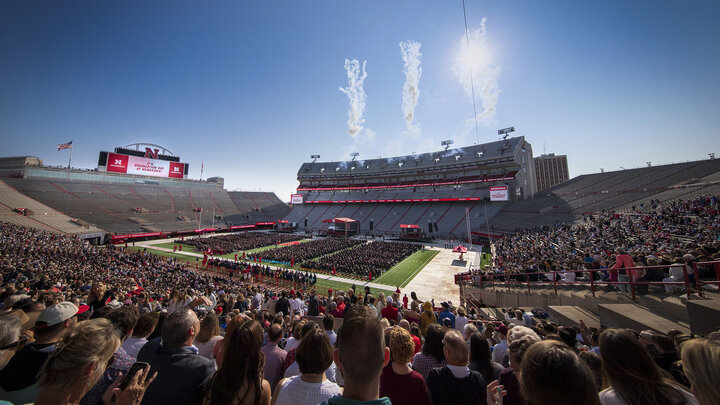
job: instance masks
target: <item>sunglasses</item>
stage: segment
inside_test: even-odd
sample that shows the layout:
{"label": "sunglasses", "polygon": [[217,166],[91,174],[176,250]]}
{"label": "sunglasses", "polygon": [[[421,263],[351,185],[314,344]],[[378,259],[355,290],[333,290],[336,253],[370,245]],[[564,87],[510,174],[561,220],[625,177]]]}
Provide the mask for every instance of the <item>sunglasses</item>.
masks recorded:
{"label": "sunglasses", "polygon": [[17,351],[21,350],[27,342],[29,338],[25,335],[21,335],[18,339],[18,340],[12,343],[2,347],[0,347],[0,350],[8,350],[13,349]]}

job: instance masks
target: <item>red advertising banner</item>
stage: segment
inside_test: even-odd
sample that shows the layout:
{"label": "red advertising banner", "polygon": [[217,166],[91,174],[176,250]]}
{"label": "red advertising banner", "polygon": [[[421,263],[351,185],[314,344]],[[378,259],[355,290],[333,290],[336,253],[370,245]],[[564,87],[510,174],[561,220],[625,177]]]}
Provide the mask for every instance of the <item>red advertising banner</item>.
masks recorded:
{"label": "red advertising banner", "polygon": [[384,199],[362,200],[318,200],[314,201],[306,200],[305,204],[317,204],[340,203],[395,203],[418,202],[440,202],[463,201],[481,201],[484,199],[480,197],[465,197],[461,198],[430,198],[408,199]]}
{"label": "red advertising banner", "polygon": [[148,237],[160,236],[163,234],[160,232],[154,232],[150,233],[140,233],[134,234],[114,235],[112,236],[112,240],[125,239],[135,238]]}
{"label": "red advertising banner", "polygon": [[112,153],[108,153],[107,171],[111,172],[170,178],[184,178],[185,163],[181,163],[145,158],[134,156]]}

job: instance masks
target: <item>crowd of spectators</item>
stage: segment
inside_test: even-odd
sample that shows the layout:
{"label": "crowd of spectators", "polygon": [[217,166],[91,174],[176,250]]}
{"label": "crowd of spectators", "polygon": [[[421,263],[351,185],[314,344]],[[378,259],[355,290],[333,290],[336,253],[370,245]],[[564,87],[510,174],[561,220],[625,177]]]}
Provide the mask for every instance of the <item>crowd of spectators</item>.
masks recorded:
{"label": "crowd of spectators", "polygon": [[379,277],[382,273],[422,248],[421,244],[398,242],[372,242],[339,252],[301,263],[301,268],[319,270],[329,272],[334,271],[340,274],[358,277],[368,277],[371,273],[373,279]]}
{"label": "crowd of spectators", "polygon": [[174,242],[195,247],[198,251],[209,251],[214,254],[225,254],[238,251],[245,251],[261,247],[276,245],[298,241],[305,239],[306,236],[290,234],[259,232],[244,232],[206,238],[192,238],[177,240]]}
{"label": "crowd of spectators", "polygon": [[290,264],[291,263],[299,263],[321,256],[352,247],[365,243],[365,241],[346,238],[338,238],[329,237],[322,239],[316,239],[311,241],[293,245],[279,247],[255,253],[247,257],[254,260],[259,260]]}
{"label": "crowd of spectators", "polygon": [[[697,278],[716,280],[716,269],[711,265],[700,265],[696,276],[692,263],[720,260],[720,198],[716,196],[700,196],[690,200],[670,202],[651,201],[648,205],[637,207],[630,213],[604,212],[587,216],[575,223],[521,232],[494,241],[494,265],[484,271],[498,273],[528,273],[539,272],[548,274],[529,276],[531,281],[557,279],[561,281],[572,282],[578,279],[588,280],[593,277],[597,280],[616,282],[630,281],[651,282],[680,282],[684,280],[682,265],[686,264],[690,282],[694,284]],[[624,269],[637,266],[665,266],[643,270]],[[620,290],[627,291],[626,285],[617,285]],[[639,292],[647,291],[647,286],[641,286]],[[665,291],[670,291],[671,286],[665,286]],[[604,270],[591,273],[586,270]],[[551,271],[559,272],[555,277]]]}
{"label": "crowd of spectators", "polygon": [[[374,296],[369,288],[332,291],[327,297],[286,289],[277,297],[267,289],[249,282],[192,271],[175,262],[145,253],[89,245],[66,236],[0,223],[0,301],[0,399],[13,403],[60,404],[327,404],[569,404],[696,404],[707,405],[720,403],[720,331],[702,338],[673,331],[666,333],[588,327],[583,323],[564,327],[517,308],[508,309],[503,319],[484,318],[474,309],[443,302],[437,308],[432,299],[420,300],[414,292]],[[342,318],[340,329],[334,332],[335,318]]]}

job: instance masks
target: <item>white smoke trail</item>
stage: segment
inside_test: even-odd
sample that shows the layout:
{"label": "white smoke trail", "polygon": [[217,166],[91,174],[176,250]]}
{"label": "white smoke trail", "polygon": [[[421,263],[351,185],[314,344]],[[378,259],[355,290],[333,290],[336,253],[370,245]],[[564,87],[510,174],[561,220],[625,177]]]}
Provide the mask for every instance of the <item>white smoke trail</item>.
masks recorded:
{"label": "white smoke trail", "polygon": [[364,127],[363,125],[365,121],[363,115],[366,105],[366,97],[363,85],[364,81],[367,76],[366,69],[366,61],[363,62],[362,69],[360,67],[359,61],[355,59],[351,60],[346,59],[344,64],[348,79],[348,87],[344,88],[340,86],[339,90],[346,94],[349,100],[348,119],[348,134],[357,142],[357,137],[359,133]]}
{"label": "white smoke trail", "polygon": [[460,39],[460,51],[453,70],[469,97],[473,97],[473,90],[472,86],[474,83],[476,95],[479,94],[483,109],[477,115],[477,121],[482,124],[489,124],[496,113],[496,106],[500,92],[497,80],[501,73],[501,68],[497,66],[491,66],[491,50],[486,37],[486,18],[482,18],[480,29],[469,32],[468,39],[464,34]]}
{"label": "white smoke trail", "polygon": [[404,65],[405,82],[403,86],[403,92],[402,109],[407,128],[409,134],[416,136],[420,135],[419,125],[414,123],[415,109],[418,103],[420,93],[418,85],[422,74],[422,69],[420,66],[421,51],[420,53],[421,42],[409,41],[400,42],[401,53]]}

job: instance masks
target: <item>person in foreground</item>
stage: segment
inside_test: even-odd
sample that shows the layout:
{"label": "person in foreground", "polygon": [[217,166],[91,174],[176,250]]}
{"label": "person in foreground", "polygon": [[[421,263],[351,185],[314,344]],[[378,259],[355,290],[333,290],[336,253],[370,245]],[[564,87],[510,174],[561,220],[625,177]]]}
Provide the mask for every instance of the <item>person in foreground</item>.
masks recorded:
{"label": "person in foreground", "polygon": [[415,346],[410,332],[399,326],[395,326],[389,333],[389,343],[392,362],[383,368],[381,376],[380,394],[389,398],[394,405],[428,405],[428,400],[427,388],[424,378],[417,372],[412,370],[409,365],[413,355]]}
{"label": "person in foreground", "polygon": [[453,329],[447,332],[443,338],[444,356],[448,366],[431,370],[427,379],[427,384],[433,405],[452,404],[485,404],[486,398],[486,382],[479,372],[471,370],[467,367],[468,355],[468,348],[463,337],[459,331]]}
{"label": "person in foreground", "polygon": [[604,381],[610,386],[599,393],[600,402],[604,405],[698,405],[695,397],[667,375],[663,374],[648,352],[633,334],[626,330],[618,329],[608,329],[600,335],[599,341]]}
{"label": "person in foreground", "polygon": [[[531,344],[524,354],[520,371],[520,389],[523,397],[531,405],[596,405],[600,404],[594,377],[583,361],[575,354],[574,350],[564,343],[552,340],[547,340]],[[489,400],[487,404],[495,404]]]}
{"label": "person in foreground", "polygon": [[265,379],[263,370],[265,357],[261,349],[263,341],[263,329],[258,321],[252,320],[244,323],[232,332],[230,336],[226,336],[227,344],[224,351],[222,365],[220,369],[214,374],[203,399],[203,405],[237,404],[242,405],[270,405],[271,391],[270,383]]}
{"label": "person in foreground", "polygon": [[326,332],[319,328],[315,328],[304,334],[297,350],[296,361],[299,367],[300,374],[282,380],[278,383],[273,395],[272,405],[315,405],[328,399],[340,393],[340,386],[326,378],[326,371],[333,363],[333,351]]}
{"label": "person in foreground", "polygon": [[198,354],[197,348],[192,345],[200,329],[200,321],[195,313],[190,308],[180,308],[166,318],[161,328],[161,338],[153,339],[142,347],[138,354],[137,361],[149,363],[152,368],[158,372],[158,380],[147,390],[143,403],[147,405],[155,404],[192,405],[200,403],[206,386],[214,370],[214,366],[212,361]]}
{"label": "person in foreground", "polygon": [[390,401],[387,397],[379,398],[379,387],[382,368],[387,365],[390,359],[389,348],[385,347],[383,329],[377,316],[377,312],[370,307],[357,305],[351,308],[345,315],[344,321],[338,333],[337,347],[333,352],[334,362],[342,372],[344,379],[344,390],[342,396],[334,397],[323,403],[329,405],[350,405],[354,404],[391,405]]}
{"label": "person in foreground", "polygon": [[715,340],[698,338],[685,342],[681,347],[681,354],[682,364],[686,375],[691,382],[692,392],[701,405],[707,405],[720,404],[720,366],[720,342]]}
{"label": "person in foreground", "polygon": [[[80,323],[62,339],[55,351],[50,355],[41,372],[38,384],[41,390],[35,403],[39,405],[78,404],[81,398],[92,388],[102,375],[120,344],[120,340],[114,330],[112,323],[106,319],[95,319]],[[103,398],[106,404],[139,405],[147,387],[154,379],[156,375],[146,380],[149,370],[143,370],[133,376],[130,384],[123,391],[118,388],[121,378],[117,379]]]}

